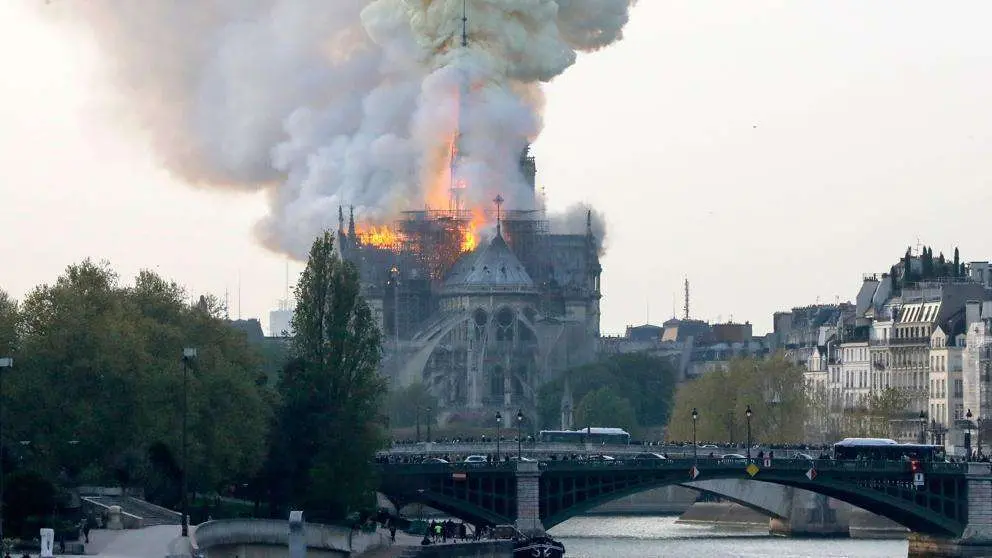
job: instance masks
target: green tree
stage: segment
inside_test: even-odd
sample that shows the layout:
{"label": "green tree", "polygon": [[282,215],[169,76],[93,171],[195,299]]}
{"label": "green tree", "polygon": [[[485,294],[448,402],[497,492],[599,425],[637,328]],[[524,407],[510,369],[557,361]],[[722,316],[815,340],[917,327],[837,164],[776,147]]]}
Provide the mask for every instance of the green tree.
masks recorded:
{"label": "green tree", "polygon": [[86,261],[69,267],[54,284],[38,286],[25,298],[19,312],[20,339],[14,369],[5,380],[8,439],[29,440],[34,466],[51,478],[64,471],[71,481],[144,483],[149,469],[149,448],[159,443],[173,455],[180,455],[183,375],[179,357],[184,346],[197,346],[200,354],[189,377],[189,475],[191,488],[209,492],[252,475],[264,455],[269,409],[268,397],[256,383],[258,365],[242,334],[217,317],[188,306],[184,290],[150,272],[140,273],[133,286],[122,285],[108,264]]}
{"label": "green tree", "polygon": [[288,505],[301,506],[316,520],[340,520],[351,511],[370,505],[375,482],[370,462],[385,442],[381,405],[386,391],[386,384],[377,372],[381,357],[381,335],[368,305],[361,296],[358,275],[354,266],[341,260],[334,252],[332,234],[325,233],[313,242],[306,267],[296,287],[297,306],[294,313],[292,347],[296,358],[284,369],[278,388],[282,400],[272,449],[269,482],[282,483],[273,490],[276,510]]}
{"label": "green tree", "polygon": [[635,410],[629,400],[619,395],[610,387],[604,387],[588,393],[581,399],[575,410],[576,428],[595,427],[619,427],[631,433],[636,433],[638,426]]}
{"label": "green tree", "polygon": [[742,441],[745,437],[747,419],[744,411],[749,405],[752,410],[751,425],[752,440],[767,443],[790,443],[805,440],[804,424],[809,409],[802,369],[785,360],[780,354],[766,359],[742,358],[732,360],[725,366],[709,372],[680,386],[675,398],[674,412],[668,426],[669,440],[691,440],[692,432],[691,409],[696,408],[699,414],[697,425],[697,440],[713,442]]}
{"label": "green tree", "polygon": [[958,276],[962,275],[962,269],[960,263],[960,256],[958,247],[954,248],[953,262],[953,266],[954,276]]}
{"label": "green tree", "polygon": [[543,385],[538,392],[538,406],[539,420],[544,427],[559,428],[561,403],[566,377],[572,391],[573,401],[578,402],[587,394],[602,387],[609,387],[627,399],[635,410],[637,423],[643,427],[662,426],[668,422],[677,381],[676,370],[669,360],[648,355],[635,353],[610,356],[599,361],[567,370],[562,377]]}
{"label": "green tree", "polygon": [[438,409],[438,399],[432,395],[423,383],[416,382],[408,386],[390,392],[387,401],[387,409],[390,428],[402,428],[416,426],[418,419],[422,425],[426,424],[427,417],[425,409]]}
{"label": "green tree", "polygon": [[7,357],[13,355],[16,349],[18,340],[18,327],[20,320],[17,303],[4,291],[0,289],[0,357]]}
{"label": "green tree", "polygon": [[845,411],[842,416],[841,432],[842,436],[861,437],[888,437],[892,435],[890,425],[893,420],[906,418],[906,411],[909,402],[908,397],[895,388],[886,388],[861,397],[858,401],[856,408]]}

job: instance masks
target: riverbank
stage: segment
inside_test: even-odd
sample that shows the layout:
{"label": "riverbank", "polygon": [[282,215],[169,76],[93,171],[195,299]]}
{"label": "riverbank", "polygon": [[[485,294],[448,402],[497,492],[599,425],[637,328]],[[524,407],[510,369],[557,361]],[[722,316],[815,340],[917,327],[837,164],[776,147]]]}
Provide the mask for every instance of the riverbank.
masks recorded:
{"label": "riverbank", "polygon": [[769,525],[769,516],[756,511],[739,504],[728,502],[696,502],[675,521],[676,524],[699,524],[721,526],[762,527],[767,529]]}

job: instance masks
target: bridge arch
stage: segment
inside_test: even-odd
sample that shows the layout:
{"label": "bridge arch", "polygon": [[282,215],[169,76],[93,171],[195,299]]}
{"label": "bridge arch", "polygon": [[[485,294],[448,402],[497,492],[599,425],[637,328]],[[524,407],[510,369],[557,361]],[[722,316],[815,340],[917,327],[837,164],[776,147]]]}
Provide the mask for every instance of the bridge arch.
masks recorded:
{"label": "bridge arch", "polygon": [[[915,532],[939,536],[959,536],[967,522],[967,502],[959,485],[950,494],[936,498],[940,505],[934,505],[932,494],[918,492],[907,482],[900,480],[890,483],[862,486],[843,478],[819,478],[811,480],[797,470],[778,471],[773,468],[765,469],[753,478],[748,475],[741,464],[735,467],[724,467],[704,473],[699,479],[740,479],[754,482],[758,481],[801,489],[831,497],[892,520]],[[687,480],[686,470],[659,469],[645,475],[644,469],[617,471],[609,475],[593,475],[582,485],[574,475],[542,474],[541,517],[545,528],[550,528],[588,510],[617,498],[673,484],[684,484]],[[928,482],[934,486],[949,481],[958,485],[958,479],[934,479]],[[733,500],[761,512],[762,509],[739,499]],[[902,477],[908,480],[908,473],[902,473]]]}
{"label": "bridge arch", "polygon": [[[892,520],[918,533],[944,537],[960,536],[968,522],[967,478],[959,464],[930,464],[924,487],[915,488],[906,463],[884,462],[878,464],[845,462],[776,460],[775,466],[762,468],[753,474],[746,473],[744,460],[699,460],[698,465],[699,476],[693,480],[689,473],[694,461],[677,459],[653,462],[631,460],[610,462],[554,461],[542,462],[537,503],[544,528],[550,528],[590,509],[621,497],[674,484],[682,485],[695,480],[737,479],[758,481],[801,489],[831,497]],[[392,476],[384,470],[383,492],[392,496],[395,492],[410,494],[414,478],[420,491],[409,496],[411,501],[419,501],[465,519],[495,523],[513,521],[518,508],[513,463],[484,464],[396,465]],[[774,514],[781,517],[781,511],[763,505]],[[493,504],[500,495],[502,500],[498,508]],[[737,500],[753,508],[753,503]],[[500,479],[506,479],[502,485],[495,484]]]}

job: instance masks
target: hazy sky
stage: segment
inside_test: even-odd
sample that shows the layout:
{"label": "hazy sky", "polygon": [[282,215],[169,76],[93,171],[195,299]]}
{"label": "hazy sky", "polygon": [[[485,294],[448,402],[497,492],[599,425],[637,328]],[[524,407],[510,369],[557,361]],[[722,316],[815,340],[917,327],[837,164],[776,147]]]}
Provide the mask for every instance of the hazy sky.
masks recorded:
{"label": "hazy sky", "polygon": [[[547,88],[546,130],[536,145],[540,176],[552,209],[587,201],[604,211],[609,223],[608,253],[604,259],[603,332],[618,333],[628,324],[667,320],[684,276],[692,282],[692,315],[702,319],[752,321],[758,333],[770,329],[772,312],[800,305],[854,298],[863,272],[885,271],[917,239],[950,256],[958,244],[965,261],[992,258],[989,212],[992,195],[992,33],[992,1],[640,0],[622,43],[588,56]],[[267,209],[261,196],[196,189],[178,182],[159,169],[141,139],[124,132],[111,113],[99,54],[83,35],[72,35],[39,19],[28,0],[1,1],[0,98],[0,287],[20,298],[36,284],[53,281],[67,264],[89,257],[109,260],[128,281],[138,269],[151,268],[186,285],[192,292],[231,293],[231,315],[244,317],[266,317],[285,290],[285,259],[258,248],[250,228]]]}

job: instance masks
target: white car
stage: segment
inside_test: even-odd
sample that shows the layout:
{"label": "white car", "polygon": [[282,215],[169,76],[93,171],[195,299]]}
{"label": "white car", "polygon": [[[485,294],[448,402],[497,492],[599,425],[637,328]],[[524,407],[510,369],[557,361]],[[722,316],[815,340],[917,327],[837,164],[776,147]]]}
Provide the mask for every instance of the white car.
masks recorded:
{"label": "white car", "polygon": [[470,455],[464,459],[464,463],[484,463],[488,462],[487,456],[479,455]]}

